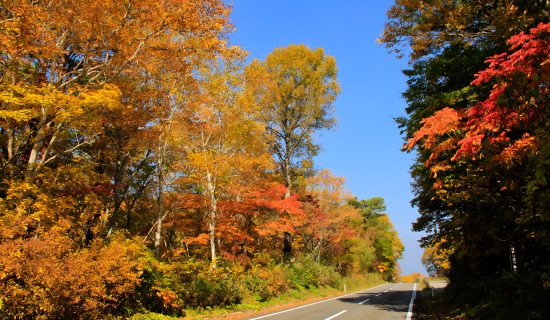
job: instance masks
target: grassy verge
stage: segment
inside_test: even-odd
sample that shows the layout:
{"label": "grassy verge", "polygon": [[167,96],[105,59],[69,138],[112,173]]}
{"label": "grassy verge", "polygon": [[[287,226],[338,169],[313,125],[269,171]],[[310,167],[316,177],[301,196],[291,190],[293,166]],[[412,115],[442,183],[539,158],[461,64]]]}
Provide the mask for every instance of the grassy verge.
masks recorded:
{"label": "grassy verge", "polygon": [[[344,294],[344,290],[343,285],[346,284],[346,292],[349,293],[376,286],[385,283],[378,275],[367,275],[362,277],[344,278],[340,288],[326,287],[321,287],[305,289],[293,289],[270,299],[259,303],[253,295],[246,296],[240,304],[224,307],[197,309],[185,309],[186,316],[178,319],[192,320],[201,319],[227,319],[236,320],[250,317],[256,314],[273,312],[290,308],[304,304],[337,296]],[[160,320],[177,319],[153,313],[133,315],[132,320]]]}
{"label": "grassy verge", "polygon": [[294,289],[264,302],[259,302],[253,299],[245,299],[241,304],[233,306],[229,308],[219,308],[211,310],[187,310],[187,319],[238,319],[246,318],[258,313],[267,313],[294,307],[307,303],[321,300],[337,296],[344,294],[344,283],[346,286],[346,292],[348,293],[372,287],[384,283],[378,275],[369,275],[361,277],[344,278],[342,282],[341,288],[325,287],[305,289]]}

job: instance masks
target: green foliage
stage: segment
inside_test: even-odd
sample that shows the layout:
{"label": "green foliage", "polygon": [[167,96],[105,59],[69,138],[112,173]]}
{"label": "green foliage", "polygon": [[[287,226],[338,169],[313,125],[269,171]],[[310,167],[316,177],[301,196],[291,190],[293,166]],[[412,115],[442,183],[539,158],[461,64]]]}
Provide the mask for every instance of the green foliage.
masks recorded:
{"label": "green foliage", "polygon": [[240,280],[242,268],[237,265],[221,261],[217,268],[211,270],[208,261],[190,259],[181,261],[175,261],[171,263],[155,262],[147,275],[147,284],[143,286],[144,300],[144,307],[151,311],[174,315],[181,316],[184,308],[208,308],[218,306],[228,306],[241,302],[245,289]]}
{"label": "green foliage", "polygon": [[[344,180],[322,171],[317,185],[309,187],[306,177],[314,174],[313,156],[317,153],[316,132],[334,127],[334,102],[340,90],[335,59],[319,49],[296,45],[275,49],[263,62],[255,61],[244,68],[245,51],[228,43],[230,6],[223,0],[103,1],[63,0],[55,1],[3,1],[0,13],[0,232],[0,319],[74,319],[127,318],[137,312],[133,319],[165,319],[164,315],[185,316],[185,309],[229,308],[251,297],[263,302],[289,292],[298,295],[303,288],[341,287],[342,275],[375,270],[386,277],[397,270],[394,260],[401,250],[381,198],[364,201],[362,223],[360,210],[346,204],[349,195],[344,190]],[[287,264],[279,264],[283,259],[279,244],[285,240]],[[350,261],[347,269],[339,263],[346,259]],[[283,178],[285,186],[274,182]]]}
{"label": "green foliage", "polygon": [[216,306],[227,306],[240,303],[242,301],[244,292],[240,279],[233,274],[218,268],[211,272],[207,272],[203,273],[196,279],[190,283],[186,293],[183,298],[188,306],[195,306],[204,308]]}
{"label": "green foliage", "polygon": [[[389,47],[409,44],[412,50],[411,69],[405,71],[408,87],[404,94],[407,104],[407,116],[396,119],[407,143],[404,148],[410,151],[416,145],[417,158],[412,170],[414,194],[412,204],[418,208],[420,215],[413,226],[414,230],[429,233],[421,242],[431,249],[445,240],[445,248],[428,254],[426,261],[449,274],[450,284],[448,294],[456,305],[464,309],[468,319],[507,319],[523,313],[534,319],[547,319],[541,298],[548,296],[548,242],[549,210],[547,179],[548,168],[544,163],[547,158],[548,106],[547,83],[548,65],[539,62],[548,60],[548,26],[539,23],[548,21],[549,7],[547,2],[519,0],[504,2],[478,1],[441,1],[397,0],[388,13],[389,20],[381,40]],[[529,35],[526,31],[536,26],[539,30]],[[522,301],[530,301],[531,309]],[[540,183],[540,191],[533,188]],[[535,294],[524,294],[528,289]],[[510,297],[522,297],[511,301]]]}
{"label": "green foliage", "polygon": [[289,278],[287,268],[282,265],[277,265],[275,266],[266,266],[268,267],[255,266],[249,270],[246,271],[244,278],[246,289],[252,294],[257,297],[256,300],[261,302],[266,301],[287,291],[291,288],[292,284]]}
{"label": "green foliage", "polygon": [[138,313],[129,318],[129,320],[173,320],[174,318],[170,316],[167,316],[162,314],[151,312],[147,312],[143,313]]}
{"label": "green foliage", "polygon": [[370,272],[374,270],[374,265],[377,257],[376,254],[376,249],[371,245],[373,244],[356,238],[354,239],[346,239],[347,254],[341,259],[346,263],[350,265],[350,269],[352,269],[346,273],[365,273]]}
{"label": "green foliage", "polygon": [[[356,198],[349,201],[350,205],[360,210],[363,217],[362,225],[364,236],[369,241],[365,243],[354,241],[348,241],[348,263],[351,262],[355,268],[364,268],[370,259],[371,262],[367,269],[357,270],[355,272],[363,271],[376,272],[380,272],[386,280],[390,280],[397,276],[398,272],[398,265],[397,261],[402,255],[404,247],[399,238],[397,233],[385,212],[386,206],[383,198],[379,197],[358,201]],[[353,257],[354,252],[359,256]]]}
{"label": "green foliage", "polygon": [[386,207],[384,199],[381,197],[374,197],[369,199],[363,200],[358,200],[355,198],[349,201],[349,204],[354,207],[359,209],[365,220],[367,220],[373,217],[385,214]]}
{"label": "green foliage", "polygon": [[327,286],[338,287],[341,282],[341,276],[331,267],[322,265],[322,264],[316,261],[310,255],[306,255],[299,258],[295,263],[291,264],[288,268],[289,277],[293,287],[298,289],[301,288],[317,288],[323,286]]}

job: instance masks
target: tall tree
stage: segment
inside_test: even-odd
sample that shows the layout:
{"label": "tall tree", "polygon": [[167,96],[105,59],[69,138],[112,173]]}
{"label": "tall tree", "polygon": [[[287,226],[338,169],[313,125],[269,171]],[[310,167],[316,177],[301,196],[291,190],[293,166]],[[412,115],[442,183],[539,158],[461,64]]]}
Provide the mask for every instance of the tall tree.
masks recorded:
{"label": "tall tree", "polygon": [[[318,146],[314,140],[314,135],[317,130],[331,128],[334,124],[335,120],[332,114],[333,104],[340,90],[337,80],[337,71],[335,59],[325,54],[321,48],[312,50],[304,45],[291,45],[285,48],[276,49],[263,61],[254,60],[245,70],[247,94],[262,108],[267,126],[267,131],[271,138],[271,146],[278,163],[278,172],[287,188],[286,197],[290,196],[292,191],[295,187],[298,171],[305,168],[300,166],[300,162],[305,163],[318,152]],[[286,233],[284,245],[285,259],[289,259],[292,251],[291,240],[291,235]]]}
{"label": "tall tree", "polygon": [[[546,183],[538,184],[540,193],[530,193],[531,187],[545,179],[532,179],[537,170],[539,178],[544,176],[543,144],[544,111],[547,104],[544,97],[545,81],[535,84],[545,72],[544,51],[539,48],[545,37],[540,31],[536,37],[520,33],[548,20],[550,9],[547,1],[435,1],[397,0],[388,13],[389,20],[381,40],[388,48],[411,45],[412,69],[406,71],[409,87],[404,95],[408,103],[407,116],[397,120],[409,140],[406,149],[415,145],[418,157],[412,169],[415,197],[412,203],[419,208],[420,215],[413,227],[430,233],[423,241],[424,245],[434,247],[444,239],[447,247],[452,248],[450,274],[451,286],[459,293],[469,292],[464,298],[475,303],[479,301],[474,292],[484,297],[494,296],[500,290],[477,285],[485,280],[505,286],[507,274],[517,271],[511,260],[519,261],[518,289],[528,282],[544,297],[544,283],[533,279],[547,276],[543,233],[538,233],[546,220],[543,208],[548,206],[547,201],[531,202],[546,192]],[[486,68],[485,59],[502,52],[506,52],[490,58],[491,68]],[[492,305],[496,299],[484,305]],[[517,105],[515,99],[523,102]]]}
{"label": "tall tree", "polygon": [[[264,127],[259,120],[259,110],[257,105],[248,103],[247,99],[241,99],[241,71],[238,65],[232,65],[231,61],[216,62],[201,72],[201,84],[198,94],[191,97],[189,114],[180,120],[183,126],[179,126],[179,144],[183,155],[178,165],[183,176],[179,179],[181,183],[196,185],[204,199],[207,209],[208,233],[212,268],[216,267],[217,254],[216,245],[217,222],[219,214],[221,200],[238,200],[244,197],[245,187],[254,187],[272,164],[272,157],[268,151]],[[187,120],[187,125],[183,122]]]}
{"label": "tall tree", "polygon": [[349,205],[357,209],[362,217],[362,236],[374,249],[374,258],[372,262],[373,269],[381,273],[385,279],[390,280],[394,279],[399,274],[399,266],[397,260],[401,258],[404,248],[393,225],[390,220],[386,212],[386,207],[385,200],[380,197],[375,197],[370,199],[362,200],[352,199],[348,201]]}

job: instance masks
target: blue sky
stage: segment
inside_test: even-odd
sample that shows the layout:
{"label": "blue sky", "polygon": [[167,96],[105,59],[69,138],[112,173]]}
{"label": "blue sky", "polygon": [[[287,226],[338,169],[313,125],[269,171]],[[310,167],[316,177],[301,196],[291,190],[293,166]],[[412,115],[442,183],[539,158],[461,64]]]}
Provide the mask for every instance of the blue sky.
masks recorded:
{"label": "blue sky", "polygon": [[249,58],[264,59],[274,48],[303,43],[312,48],[323,47],[326,53],[335,57],[339,70],[338,75],[342,91],[336,102],[336,115],[338,123],[334,130],[323,132],[318,140],[322,150],[315,160],[317,169],[328,168],[336,175],[345,177],[349,188],[360,200],[381,195],[386,201],[389,214],[405,246],[404,258],[400,262],[404,274],[415,272],[426,273],[420,261],[422,252],[417,241],[422,235],[411,232],[411,225],[418,213],[409,203],[412,198],[409,171],[413,156],[400,151],[403,142],[393,118],[404,114],[405,104],[401,96],[406,87],[406,79],[400,71],[407,67],[407,60],[397,58],[375,42],[383,30],[387,10],[393,1],[387,0],[370,1],[358,0],[335,1],[331,0],[232,0],[233,12],[230,18],[237,29],[231,37],[231,42],[242,47],[249,52]]}

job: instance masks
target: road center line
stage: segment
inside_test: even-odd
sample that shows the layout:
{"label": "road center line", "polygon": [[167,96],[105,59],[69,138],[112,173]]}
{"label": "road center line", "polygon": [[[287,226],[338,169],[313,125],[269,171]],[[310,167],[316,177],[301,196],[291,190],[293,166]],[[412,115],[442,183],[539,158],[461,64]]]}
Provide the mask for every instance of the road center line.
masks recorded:
{"label": "road center line", "polygon": [[335,318],[348,311],[346,310],[344,310],[332,316],[325,319],[326,320],[330,320]]}
{"label": "road center line", "polygon": [[361,302],[359,302],[360,305],[370,300],[371,299],[367,299]]}
{"label": "road center line", "polygon": [[319,301],[305,305],[285,310],[261,316],[254,318],[248,319],[251,320],[256,320],[265,318],[284,313],[304,308],[314,305],[338,299],[343,297],[348,296],[367,291],[375,289],[383,286],[387,284],[383,284],[378,286],[367,289],[362,290],[347,294]]}
{"label": "road center line", "polygon": [[380,296],[382,294],[378,293],[380,294],[376,294],[375,296]]}
{"label": "road center line", "polygon": [[415,296],[416,298],[416,286],[417,284],[415,282],[413,289],[413,291],[409,305],[406,320],[411,320],[412,318],[412,312]]}

